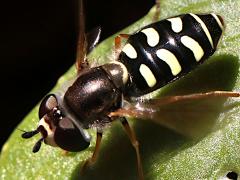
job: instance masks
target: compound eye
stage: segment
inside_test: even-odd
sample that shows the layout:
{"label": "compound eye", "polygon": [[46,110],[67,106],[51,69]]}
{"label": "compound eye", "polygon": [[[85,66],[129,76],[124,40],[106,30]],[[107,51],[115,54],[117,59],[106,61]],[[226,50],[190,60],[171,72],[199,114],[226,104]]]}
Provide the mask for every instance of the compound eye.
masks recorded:
{"label": "compound eye", "polygon": [[81,151],[87,148],[90,144],[90,143],[85,134],[83,134],[83,130],[78,128],[69,118],[65,117],[59,120],[59,126],[57,126],[54,135],[54,139],[56,144],[61,148],[68,151],[75,152]]}
{"label": "compound eye", "polygon": [[54,94],[50,94],[46,96],[42,101],[39,108],[39,119],[40,119],[46,114],[52,110],[52,109],[58,105],[58,103],[55,95]]}

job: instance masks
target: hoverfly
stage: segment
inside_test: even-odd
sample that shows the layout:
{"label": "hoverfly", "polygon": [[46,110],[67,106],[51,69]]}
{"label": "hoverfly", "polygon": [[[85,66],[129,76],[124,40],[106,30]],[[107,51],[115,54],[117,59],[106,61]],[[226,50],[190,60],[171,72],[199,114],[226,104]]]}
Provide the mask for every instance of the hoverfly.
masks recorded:
{"label": "hoverfly", "polygon": [[[39,124],[35,130],[23,133],[22,138],[30,138],[39,132],[42,136],[37,142],[33,148],[33,152],[38,152],[42,142],[52,146],[57,146],[67,151],[71,151],[75,152],[85,150],[90,144],[91,138],[85,130],[92,127],[96,127],[97,131],[97,136],[95,149],[92,157],[87,160],[83,166],[84,169],[93,164],[96,160],[98,155],[104,127],[113,121],[119,120],[125,129],[136,151],[139,180],[144,178],[141,161],[138,142],[134,132],[128,123],[126,117],[146,118],[151,117],[152,109],[158,106],[162,106],[181,101],[199,99],[211,97],[239,97],[240,94],[236,92],[220,91],[215,91],[186,95],[176,96],[172,96],[137,102],[132,100],[154,91],[184,76],[200,65],[214,53],[224,30],[224,22],[221,16],[214,13],[204,14],[184,14],[158,21],[155,22],[142,28],[132,35],[125,34],[121,34],[115,38],[115,48],[116,58],[114,61],[95,67],[90,67],[86,54],[90,52],[98,42],[101,30],[99,27],[87,35],[84,28],[83,4],[82,0],[80,0],[80,28],[77,51],[76,65],[78,74],[74,82],[68,87],[64,93],[49,94],[42,100],[39,110]],[[121,48],[121,38],[127,38],[126,44]],[[157,18],[159,11],[156,11]]]}

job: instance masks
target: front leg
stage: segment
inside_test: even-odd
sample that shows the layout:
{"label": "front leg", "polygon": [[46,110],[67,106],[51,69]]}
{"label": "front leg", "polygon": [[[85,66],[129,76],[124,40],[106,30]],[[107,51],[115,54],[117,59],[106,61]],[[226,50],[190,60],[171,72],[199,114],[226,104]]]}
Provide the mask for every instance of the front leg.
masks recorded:
{"label": "front leg", "polygon": [[96,161],[98,157],[100,149],[100,146],[102,138],[102,132],[97,131],[97,135],[95,148],[91,158],[87,159],[83,165],[81,170],[81,174],[85,174],[83,173],[85,172],[87,168],[91,167]]}
{"label": "front leg", "polygon": [[115,47],[114,52],[115,56],[115,60],[119,60],[117,59],[119,55],[121,52],[122,39],[128,39],[130,35],[126,34],[119,34],[119,35],[115,37]]}
{"label": "front leg", "polygon": [[121,118],[121,122],[124,127],[125,130],[134,148],[136,152],[137,160],[137,164],[139,179],[142,180],[144,179],[143,171],[142,166],[140,153],[139,148],[139,143],[136,138],[136,136],[133,129],[131,128],[126,119],[127,118]]}
{"label": "front leg", "polygon": [[155,12],[153,18],[153,22],[157,22],[159,20],[160,16],[160,0],[155,0],[156,11]]}

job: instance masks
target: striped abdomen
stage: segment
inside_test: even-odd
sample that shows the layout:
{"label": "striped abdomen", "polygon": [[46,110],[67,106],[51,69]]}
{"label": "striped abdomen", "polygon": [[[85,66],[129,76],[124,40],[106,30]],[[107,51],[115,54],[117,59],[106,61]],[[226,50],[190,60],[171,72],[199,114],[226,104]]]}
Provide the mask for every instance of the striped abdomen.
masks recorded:
{"label": "striped abdomen", "polygon": [[130,36],[120,55],[119,59],[127,68],[130,78],[124,90],[124,94],[128,96],[140,96],[153,91],[181,77],[193,69],[200,64],[215,52],[218,43],[223,31],[224,27],[223,21],[221,17],[212,13],[212,14],[197,15],[195,14],[187,14],[167,19],[148,25],[136,33]]}

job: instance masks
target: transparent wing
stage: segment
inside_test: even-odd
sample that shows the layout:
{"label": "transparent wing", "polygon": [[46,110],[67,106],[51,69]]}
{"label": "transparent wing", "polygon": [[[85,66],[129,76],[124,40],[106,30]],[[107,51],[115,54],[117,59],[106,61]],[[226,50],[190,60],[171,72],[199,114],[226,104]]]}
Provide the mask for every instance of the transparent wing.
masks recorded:
{"label": "transparent wing", "polygon": [[99,27],[97,27],[88,33],[86,35],[85,28],[85,21],[83,0],[80,0],[79,5],[80,6],[79,11],[79,30],[77,47],[76,64],[76,66],[78,73],[84,68],[90,67],[89,66],[86,56],[86,55],[91,52],[96,45],[99,41],[101,32],[101,28]]}
{"label": "transparent wing", "polygon": [[89,32],[88,32],[86,36],[87,40],[87,46],[86,51],[88,55],[95,47],[98,43],[100,38],[101,32],[101,28],[99,27],[97,27],[95,28]]}
{"label": "transparent wing", "polygon": [[225,105],[224,103],[227,97],[239,97],[240,94],[235,92],[217,91],[202,93],[186,95],[178,96],[173,96],[165,97],[143,101],[138,101],[134,103],[128,104],[128,103],[118,110],[110,114],[112,116],[123,116],[136,118],[143,119],[148,119],[172,129],[184,135],[191,137],[200,137],[208,132],[212,129],[215,124],[215,122],[222,112],[227,111],[232,108],[232,105]]}

